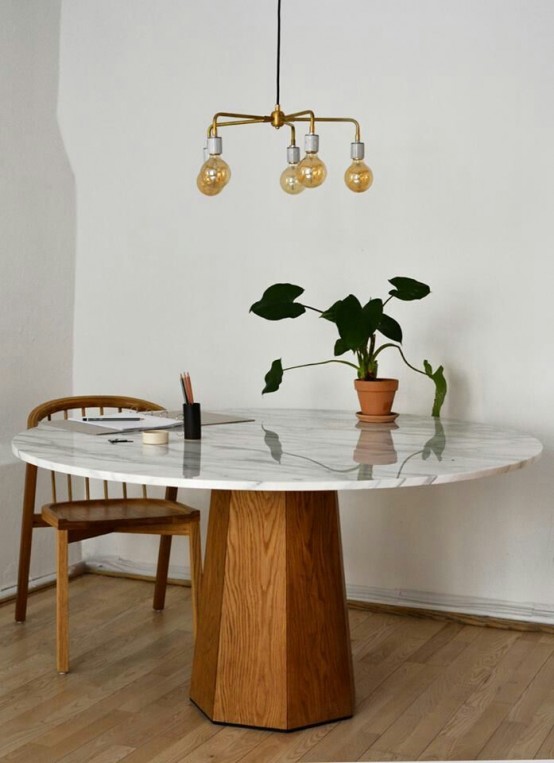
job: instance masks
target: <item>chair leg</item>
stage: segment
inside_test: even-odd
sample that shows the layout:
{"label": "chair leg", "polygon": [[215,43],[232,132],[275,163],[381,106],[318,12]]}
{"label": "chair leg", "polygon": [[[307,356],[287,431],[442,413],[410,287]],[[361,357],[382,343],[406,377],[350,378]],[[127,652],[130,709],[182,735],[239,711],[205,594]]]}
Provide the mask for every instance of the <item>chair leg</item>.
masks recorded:
{"label": "chair leg", "polygon": [[69,585],[68,578],[68,531],[61,530],[56,533],[57,537],[57,576],[56,599],[57,645],[57,669],[59,673],[69,673],[69,637],[68,604],[68,589]]}
{"label": "chair leg", "polygon": [[17,589],[15,611],[15,621],[22,624],[26,619],[32,540],[33,526],[33,519],[37,476],[37,467],[28,464],[26,468],[21,530]]}
{"label": "chair leg", "polygon": [[169,486],[171,487],[166,487],[165,492],[165,500],[175,502],[177,499],[178,489],[177,487],[173,487]]}
{"label": "chair leg", "polygon": [[201,554],[200,525],[198,521],[191,525],[189,537],[189,551],[191,570],[191,582],[193,610],[193,628],[194,636],[196,637],[198,623],[200,594],[202,579],[202,561]]}
{"label": "chair leg", "polygon": [[172,540],[172,535],[161,535],[160,539],[155,587],[153,602],[153,610],[160,611],[164,610],[170,556]]}

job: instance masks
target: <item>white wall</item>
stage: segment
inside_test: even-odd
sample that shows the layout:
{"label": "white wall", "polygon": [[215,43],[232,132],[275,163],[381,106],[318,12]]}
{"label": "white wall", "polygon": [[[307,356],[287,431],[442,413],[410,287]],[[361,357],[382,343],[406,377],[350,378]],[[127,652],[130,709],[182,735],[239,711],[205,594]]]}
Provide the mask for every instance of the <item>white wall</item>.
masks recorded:
{"label": "white wall", "polygon": [[[15,433],[25,428],[27,415],[34,406],[46,399],[70,393],[72,382],[75,227],[74,183],[56,120],[60,14],[60,0],[4,0],[0,5],[0,102],[3,106],[0,121],[0,495],[0,597],[12,592],[15,583],[24,468],[11,454],[10,441]],[[39,578],[52,572],[54,567],[50,533],[36,533],[31,576]]]}
{"label": "white wall", "polygon": [[[389,276],[408,275],[430,283],[434,293],[422,303],[399,305],[396,315],[405,328],[405,346],[410,359],[445,363],[450,389],[443,415],[508,425],[537,434],[548,448],[542,462],[518,473],[473,483],[340,497],[349,590],[360,595],[508,612],[516,615],[554,617],[552,506],[553,387],[552,324],[554,157],[553,147],[554,7],[551,0],[350,0],[341,4],[314,0],[283,4],[282,107],[290,111],[312,107],[320,114],[356,116],[360,121],[376,183],[370,193],[355,197],[342,184],[352,134],[345,126],[321,126],[320,133],[330,176],[323,188],[291,199],[278,188],[289,136],[264,125],[224,130],[224,154],[234,173],[230,184],[218,198],[201,197],[195,186],[206,128],[216,110],[269,112],[274,104],[275,0],[197,3],[174,0],[72,0],[62,5],[60,107],[62,132],[76,178],[78,215],[74,377],[75,393],[97,390],[135,393],[173,405],[179,403],[178,372],[189,368],[199,397],[208,409],[245,405],[355,408],[350,374],[342,367],[295,372],[277,395],[261,399],[262,380],[271,360],[281,355],[291,364],[330,356],[332,328],[307,317],[298,322],[268,324],[247,313],[250,305],[273,281],[292,281],[305,287],[308,302],[323,307],[353,290],[362,298],[384,294]],[[397,410],[428,413],[432,388],[389,356],[381,371],[401,378]],[[95,550],[149,561],[153,551],[105,540]]]}

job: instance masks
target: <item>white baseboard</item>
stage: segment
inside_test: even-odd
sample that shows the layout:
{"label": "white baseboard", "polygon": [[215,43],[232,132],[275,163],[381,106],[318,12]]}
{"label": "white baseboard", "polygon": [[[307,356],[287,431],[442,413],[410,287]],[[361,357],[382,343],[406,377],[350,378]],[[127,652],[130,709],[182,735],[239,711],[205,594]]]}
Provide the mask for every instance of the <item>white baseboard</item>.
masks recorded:
{"label": "white baseboard", "polygon": [[[138,562],[110,556],[111,557],[99,557],[89,558],[85,560],[86,567],[89,571],[96,572],[110,572],[124,575],[145,577],[155,579],[156,573],[156,563]],[[189,568],[170,564],[168,577],[173,580],[184,581],[190,581],[190,572]]]}
{"label": "white baseboard", "polygon": [[[501,600],[460,595],[400,589],[388,589],[368,586],[346,585],[347,600],[365,603],[374,603],[473,615],[550,625],[554,625],[554,605],[512,602]],[[121,574],[138,575],[155,578],[155,564],[147,563],[138,563],[113,557],[96,558],[85,561],[90,570],[117,572]],[[169,577],[178,580],[190,580],[190,570],[180,566],[170,567]]]}
{"label": "white baseboard", "polygon": [[[54,584],[56,580],[56,573],[52,573],[34,578],[29,581],[29,591],[37,590],[48,585]],[[0,602],[4,600],[12,599],[15,597],[17,590],[17,585],[14,584],[0,590]],[[72,577],[82,574],[86,571],[86,566],[84,562],[80,561],[69,566],[69,575]]]}
{"label": "white baseboard", "polygon": [[[542,624],[554,625],[554,605],[543,604],[534,602],[525,603],[470,596],[403,589],[391,589],[354,585],[346,585],[347,600],[371,604],[383,604],[401,607],[425,609]],[[94,557],[72,566],[71,570],[75,575],[84,570],[142,576],[155,579],[156,567],[155,563],[137,562],[116,557]],[[170,565],[169,577],[174,580],[190,581],[190,571],[187,567]],[[30,591],[55,581],[55,575],[51,574],[34,580],[30,584]],[[17,588],[15,586],[0,591],[0,600],[13,597]]]}
{"label": "white baseboard", "polygon": [[399,589],[389,589],[363,586],[347,585],[347,596],[348,600],[370,603],[375,603],[472,615],[551,625],[554,624],[554,606],[535,602],[525,603],[461,595]]}

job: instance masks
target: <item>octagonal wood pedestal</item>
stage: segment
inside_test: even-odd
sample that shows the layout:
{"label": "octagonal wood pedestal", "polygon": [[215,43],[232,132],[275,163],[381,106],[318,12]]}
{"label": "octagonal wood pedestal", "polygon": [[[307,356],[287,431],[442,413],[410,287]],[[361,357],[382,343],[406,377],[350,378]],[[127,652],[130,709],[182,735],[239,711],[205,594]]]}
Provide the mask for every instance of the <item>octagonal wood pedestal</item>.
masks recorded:
{"label": "octagonal wood pedestal", "polygon": [[190,691],[190,698],[212,721],[281,730],[290,730],[349,717],[353,714],[354,696],[351,653],[345,591],[337,497],[335,492],[289,492],[213,491],[211,503],[196,645]]}

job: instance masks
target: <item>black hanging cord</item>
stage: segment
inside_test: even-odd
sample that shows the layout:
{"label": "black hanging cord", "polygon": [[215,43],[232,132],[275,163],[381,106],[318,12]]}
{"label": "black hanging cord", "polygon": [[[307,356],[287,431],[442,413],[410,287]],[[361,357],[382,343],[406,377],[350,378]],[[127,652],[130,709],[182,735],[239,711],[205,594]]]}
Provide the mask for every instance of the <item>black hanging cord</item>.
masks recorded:
{"label": "black hanging cord", "polygon": [[281,0],[277,0],[277,56],[276,79],[276,104],[280,104],[280,58],[281,36]]}

